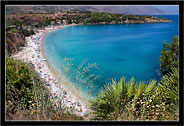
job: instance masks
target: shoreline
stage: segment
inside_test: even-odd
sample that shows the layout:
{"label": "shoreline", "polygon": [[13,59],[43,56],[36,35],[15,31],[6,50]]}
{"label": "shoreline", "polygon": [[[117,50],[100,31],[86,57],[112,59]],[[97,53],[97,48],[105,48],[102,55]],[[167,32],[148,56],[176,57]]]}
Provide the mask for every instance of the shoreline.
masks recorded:
{"label": "shoreline", "polygon": [[[39,30],[39,32],[31,36],[25,38],[27,43],[26,47],[24,47],[22,48],[24,49],[11,57],[19,59],[25,62],[32,63],[35,67],[36,72],[37,72],[42,75],[41,76],[42,79],[46,80],[46,86],[49,90],[56,103],[60,102],[59,100],[63,99],[62,100],[62,104],[67,107],[69,108],[74,105],[76,108],[74,113],[77,115],[84,116],[84,115],[87,111],[91,111],[88,106],[88,103],[73,91],[72,92],[67,88],[66,84],[59,79],[58,75],[56,75],[51,66],[47,60],[44,55],[43,48],[44,37],[45,37],[50,33],[58,30],[62,28],[71,27],[69,26],[84,25],[82,24],[70,24],[72,25],[56,26],[55,26],[49,29],[44,28],[44,29]],[[108,25],[106,24],[84,24],[87,25]],[[41,71],[39,68],[41,65]],[[125,24],[130,24],[128,23],[122,23]],[[111,25],[113,24],[108,24]],[[39,54],[39,58],[38,56]],[[43,72],[44,70],[44,74]]]}
{"label": "shoreline", "polygon": [[74,107],[74,114],[82,116],[84,116],[87,111],[91,111],[90,110],[88,106],[88,103],[75,93],[70,91],[62,81],[58,79],[57,75],[53,71],[49,63],[45,58],[43,50],[43,44],[44,40],[43,40],[49,33],[53,32],[62,28],[70,27],[71,26],[75,26],[76,24],[72,25],[67,25],[58,27],[56,26],[52,28],[48,29],[45,30],[45,28],[41,30],[37,33],[31,36],[27,37],[26,38],[27,45],[17,54],[13,55],[12,57],[23,61],[26,62],[33,64],[35,68],[36,72],[37,72],[40,74],[40,78],[45,80],[46,82],[46,89],[47,87],[52,96],[55,100],[54,100],[57,106],[61,103],[62,108],[63,107],[67,107],[69,109]]}
{"label": "shoreline", "polygon": [[[59,83],[61,83],[64,88],[65,89],[69,92],[72,94],[73,94],[73,95],[75,98],[80,100],[83,104],[87,105],[88,103],[88,102],[78,95],[77,96],[76,92],[73,92],[71,93],[71,91],[67,86],[68,83],[62,82],[62,80],[60,78],[60,74],[56,74],[57,70],[56,72],[55,68],[52,68],[51,62],[50,64],[48,60],[47,60],[45,61],[44,61],[46,65],[46,66],[51,73],[52,73]],[[41,51],[40,52],[41,56],[43,59],[47,59],[45,55],[44,54],[43,46],[44,40],[43,41],[44,37],[45,37],[50,33],[56,31],[60,29],[56,29],[52,31],[44,34],[40,39],[40,45],[41,43],[40,49]],[[72,26],[77,26],[75,25],[70,25],[63,27],[64,28]]]}

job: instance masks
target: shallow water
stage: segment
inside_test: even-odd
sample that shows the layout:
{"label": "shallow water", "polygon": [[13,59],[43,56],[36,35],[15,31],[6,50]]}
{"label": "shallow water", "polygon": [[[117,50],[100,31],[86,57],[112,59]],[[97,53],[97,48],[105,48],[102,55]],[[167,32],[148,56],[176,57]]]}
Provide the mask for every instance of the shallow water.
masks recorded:
{"label": "shallow water", "polygon": [[[159,71],[159,59],[161,50],[163,46],[163,41],[171,42],[173,36],[178,35],[178,16],[164,16],[174,21],[175,22],[169,23],[162,23],[140,24],[134,24],[100,25],[85,25],[68,27],[51,33],[45,38],[44,47],[44,53],[49,62],[53,67],[57,71],[61,71],[62,79],[67,82],[72,83],[71,89],[76,91],[77,87],[82,93],[83,97],[92,96],[87,94],[91,88],[85,84],[85,81],[89,82],[92,78],[94,79],[97,75],[101,76],[96,80],[89,84],[96,86],[93,88],[92,97],[99,91],[99,89],[103,88],[103,85],[109,82],[113,79],[119,79],[123,76],[128,80],[132,77],[134,77],[136,81],[149,81],[150,79],[154,79],[159,80],[161,77]],[[86,73],[81,81],[76,77],[80,74],[76,70],[79,65],[86,59],[87,60],[82,67],[86,67],[88,63],[96,63],[98,68],[99,69],[91,69],[91,71]],[[64,63],[66,65],[64,58],[72,58],[71,65],[67,72],[63,72],[67,69],[62,68]],[[91,77],[91,73],[95,75],[94,77]]]}

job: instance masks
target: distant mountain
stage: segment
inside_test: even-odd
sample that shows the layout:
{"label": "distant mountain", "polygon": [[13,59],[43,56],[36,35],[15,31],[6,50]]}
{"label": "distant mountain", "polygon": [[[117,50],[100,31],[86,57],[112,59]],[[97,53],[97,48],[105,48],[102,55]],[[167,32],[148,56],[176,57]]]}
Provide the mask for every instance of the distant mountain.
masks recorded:
{"label": "distant mountain", "polygon": [[126,6],[122,6],[124,7],[121,7],[122,11],[126,14],[141,15],[159,15],[164,14],[162,15],[168,14],[164,11],[151,6],[128,6],[130,7]]}
{"label": "distant mountain", "polygon": [[175,5],[163,5],[165,6],[158,5],[154,5],[155,8],[165,11],[169,14],[167,15],[179,15],[179,6]]}
{"label": "distant mountain", "polygon": [[140,15],[151,15],[168,14],[162,10],[159,9],[151,6],[7,6],[6,9],[6,14],[17,14],[21,13],[25,14],[28,13],[53,13],[57,12],[72,11],[84,11],[101,12],[118,13],[123,14]]}

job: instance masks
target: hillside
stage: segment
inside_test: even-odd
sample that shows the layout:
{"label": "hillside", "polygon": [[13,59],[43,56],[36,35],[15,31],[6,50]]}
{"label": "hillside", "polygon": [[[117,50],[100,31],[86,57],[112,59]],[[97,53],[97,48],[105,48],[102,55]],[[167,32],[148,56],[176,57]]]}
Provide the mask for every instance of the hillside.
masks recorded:
{"label": "hillside", "polygon": [[167,13],[163,11],[158,9],[151,6],[7,6],[6,11],[7,14],[14,14],[21,13],[25,14],[32,13],[53,13],[57,12],[72,11],[85,11],[100,12],[104,12],[115,13],[124,14],[141,15],[152,15],[167,14]]}

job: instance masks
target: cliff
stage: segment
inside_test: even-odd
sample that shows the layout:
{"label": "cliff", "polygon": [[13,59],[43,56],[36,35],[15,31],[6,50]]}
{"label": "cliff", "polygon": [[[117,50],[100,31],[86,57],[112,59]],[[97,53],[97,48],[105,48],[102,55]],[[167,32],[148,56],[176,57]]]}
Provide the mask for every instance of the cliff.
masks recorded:
{"label": "cliff", "polygon": [[25,37],[22,33],[18,32],[7,32],[6,35],[6,55],[11,55],[11,54],[21,50],[21,47],[25,47],[26,44]]}

